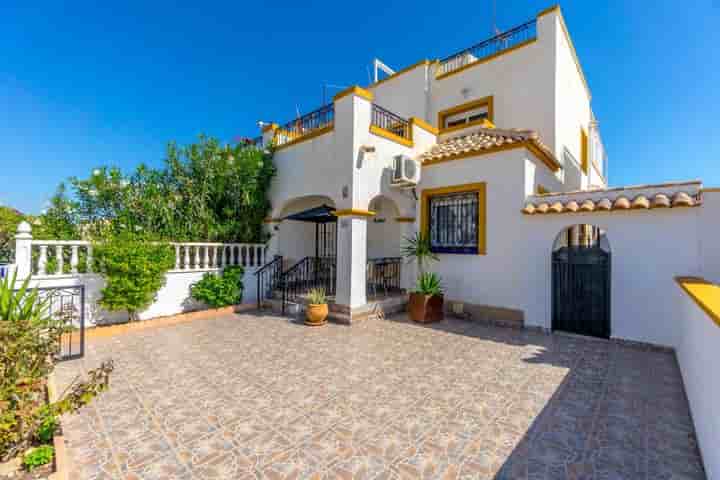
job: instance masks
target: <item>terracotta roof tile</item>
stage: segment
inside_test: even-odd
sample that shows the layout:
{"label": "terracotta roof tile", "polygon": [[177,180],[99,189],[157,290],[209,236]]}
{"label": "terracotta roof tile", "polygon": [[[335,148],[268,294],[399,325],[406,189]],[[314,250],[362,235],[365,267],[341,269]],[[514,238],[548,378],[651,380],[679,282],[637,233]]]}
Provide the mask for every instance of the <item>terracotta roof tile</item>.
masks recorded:
{"label": "terracotta roof tile", "polygon": [[491,151],[498,148],[507,147],[517,144],[524,144],[537,149],[542,156],[541,160],[554,170],[561,168],[561,164],[557,160],[552,152],[541,140],[537,132],[531,130],[501,129],[478,127],[458,135],[453,135],[446,138],[441,137],[440,141],[417,158],[423,163],[431,163],[471,154],[476,152],[480,154],[486,151]]}

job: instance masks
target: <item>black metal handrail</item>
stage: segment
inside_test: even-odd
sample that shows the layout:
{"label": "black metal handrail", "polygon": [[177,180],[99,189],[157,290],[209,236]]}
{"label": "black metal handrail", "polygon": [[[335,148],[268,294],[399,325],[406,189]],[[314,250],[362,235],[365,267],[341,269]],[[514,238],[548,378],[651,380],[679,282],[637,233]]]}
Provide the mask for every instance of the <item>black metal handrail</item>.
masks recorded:
{"label": "black metal handrail", "polygon": [[474,63],[492,56],[503,51],[513,48],[523,43],[537,38],[537,21],[534,19],[523,24],[496,35],[496,36],[440,60],[438,75],[443,75],[459,69],[467,65]]}
{"label": "black metal handrail", "polygon": [[257,281],[257,297],[258,309],[262,308],[262,303],[263,299],[271,298],[275,289],[276,289],[280,282],[282,274],[283,260],[283,256],[276,256],[273,260],[269,262],[255,272],[255,274]]}
{"label": "black metal handrail", "polygon": [[334,104],[328,104],[316,110],[306,114],[279,127],[276,131],[276,145],[282,145],[302,137],[312,132],[323,128],[332,126],[334,123]]}
{"label": "black metal handrail", "polygon": [[410,140],[411,136],[409,121],[377,105],[373,104],[372,106],[371,125],[372,125],[389,132],[397,136]]}
{"label": "black metal handrail", "polygon": [[386,257],[384,258],[369,259],[366,266],[367,290],[370,295],[377,295],[380,290],[386,295],[389,293],[397,293],[401,291],[401,275],[402,257]]}
{"label": "black metal handrail", "polygon": [[298,262],[282,274],[280,282],[282,289],[282,313],[285,314],[286,307],[289,302],[294,301],[313,288],[323,288],[327,296],[335,295],[336,287],[336,257],[320,257],[308,256]]}

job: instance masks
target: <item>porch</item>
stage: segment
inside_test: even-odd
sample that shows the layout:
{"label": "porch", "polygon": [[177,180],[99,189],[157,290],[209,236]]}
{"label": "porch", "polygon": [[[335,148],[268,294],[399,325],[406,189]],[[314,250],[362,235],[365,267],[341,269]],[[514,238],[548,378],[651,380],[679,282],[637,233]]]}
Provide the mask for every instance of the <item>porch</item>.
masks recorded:
{"label": "porch", "polygon": [[[369,316],[396,313],[405,307],[405,293],[408,288],[407,274],[414,268],[400,257],[402,238],[408,234],[408,222],[402,222],[399,210],[390,199],[380,196],[369,203],[373,211],[356,219],[348,218],[336,208],[331,198],[319,196],[312,196],[293,200],[287,203],[273,225],[273,238],[270,243],[270,253],[274,258],[257,271],[258,307],[269,306],[279,314],[294,314],[303,309],[310,291],[321,287],[327,295],[332,317],[344,323]],[[342,241],[344,230],[355,228],[365,244],[353,241],[349,246]]]}

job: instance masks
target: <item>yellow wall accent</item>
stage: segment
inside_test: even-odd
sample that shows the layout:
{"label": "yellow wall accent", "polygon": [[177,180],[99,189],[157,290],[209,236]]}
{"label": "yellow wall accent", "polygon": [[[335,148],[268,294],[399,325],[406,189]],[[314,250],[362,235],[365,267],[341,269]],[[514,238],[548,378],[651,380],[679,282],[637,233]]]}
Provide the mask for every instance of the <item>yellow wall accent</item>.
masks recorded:
{"label": "yellow wall accent", "polygon": [[487,106],[488,114],[488,120],[493,123],[494,119],[494,96],[489,96],[478,99],[443,110],[438,112],[438,128],[441,134],[467,128],[474,126],[481,125],[485,126],[485,119],[449,128],[443,128],[445,119],[449,116],[475,109],[483,106]]}
{"label": "yellow wall accent", "polygon": [[414,223],[416,219],[413,217],[396,217],[395,220],[396,222],[401,223]]}
{"label": "yellow wall accent", "polygon": [[356,85],[344,90],[340,92],[334,96],[334,103],[346,96],[353,94],[360,97],[364,98],[369,101],[373,101],[375,95],[371,92],[360,87]]}
{"label": "yellow wall accent", "polygon": [[337,217],[350,216],[355,216],[370,217],[375,215],[376,213],[372,211],[365,210],[359,209],[345,209],[341,210],[336,210],[331,213]]}
{"label": "yellow wall accent", "polygon": [[[413,146],[413,140],[409,139],[399,136],[391,132],[381,128],[374,125],[371,125],[369,129],[370,133],[382,137],[400,144],[410,148],[414,147]],[[410,126],[407,127],[410,128]]]}
{"label": "yellow wall accent", "polygon": [[589,174],[588,135],[585,129],[581,126],[580,133],[580,140],[581,162],[581,167],[583,172],[587,175]]}
{"label": "yellow wall accent", "polygon": [[416,125],[421,128],[435,135],[439,135],[439,129],[434,127],[423,120],[417,117],[411,117],[409,120],[411,130],[413,125]]}
{"label": "yellow wall accent", "polygon": [[436,80],[440,80],[462,72],[469,68],[486,63],[504,55],[511,53],[519,49],[534,43],[538,40],[534,38],[520,43],[512,47],[476,61],[463,66],[455,70],[445,73],[436,76]]}
{"label": "yellow wall accent", "polygon": [[702,278],[696,277],[676,277],[675,280],[680,286],[710,318],[720,327],[720,286],[712,283]]}
{"label": "yellow wall accent", "polygon": [[420,66],[427,66],[431,64],[430,60],[424,59],[397,72],[379,81],[369,85],[367,88],[373,88],[383,83],[395,78],[416,68]]}
{"label": "yellow wall accent", "polygon": [[550,193],[550,192],[547,188],[540,184],[539,183],[536,187],[536,193],[541,195]]}
{"label": "yellow wall accent", "polygon": [[703,188],[702,190],[703,192],[720,193],[720,188]]}
{"label": "yellow wall accent", "polygon": [[560,5],[556,4],[543,10],[537,14],[537,18],[539,18],[547,14],[551,13],[555,11],[560,10]]}
{"label": "yellow wall accent", "polygon": [[276,123],[271,123],[271,124],[263,126],[261,130],[264,133],[270,130],[275,130],[279,128],[279,125]]}
{"label": "yellow wall accent", "polygon": [[507,144],[486,149],[461,153],[433,160],[427,160],[422,163],[423,166],[429,166],[465,158],[476,157],[521,148],[525,148],[538,158],[539,160],[553,172],[559,171],[562,167],[554,158],[530,142],[527,141],[523,142],[518,142],[511,144]]}
{"label": "yellow wall accent", "polygon": [[487,235],[487,217],[486,212],[487,184],[482,182],[428,189],[424,189],[421,194],[421,232],[426,235],[429,234],[429,201],[432,196],[455,193],[473,192],[477,192],[478,196],[478,255],[487,255],[487,249],[486,241]]}
{"label": "yellow wall accent", "polygon": [[304,135],[295,138],[283,144],[276,147],[276,150],[281,150],[305,141],[310,140],[323,134],[328,133],[334,130],[334,125],[330,125],[328,126],[314,130]]}

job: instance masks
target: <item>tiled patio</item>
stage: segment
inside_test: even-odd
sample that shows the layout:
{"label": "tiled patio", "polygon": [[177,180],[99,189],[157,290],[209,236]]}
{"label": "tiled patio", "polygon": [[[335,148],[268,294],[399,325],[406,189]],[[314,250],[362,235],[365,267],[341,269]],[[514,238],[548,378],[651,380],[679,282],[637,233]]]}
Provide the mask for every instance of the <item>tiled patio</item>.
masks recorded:
{"label": "tiled patio", "polygon": [[66,419],[63,426],[75,467],[71,479],[125,478],[130,479],[369,478],[503,478],[705,479],[678,368],[673,354],[629,348],[612,343],[475,325],[464,321],[448,321],[428,327],[411,324],[402,319],[369,321],[350,327],[329,324],[323,328],[303,327],[277,317],[246,314],[143,330],[90,342],[85,359],[62,364],[58,372],[61,383],[110,356],[117,363],[110,391],[80,414]]}

